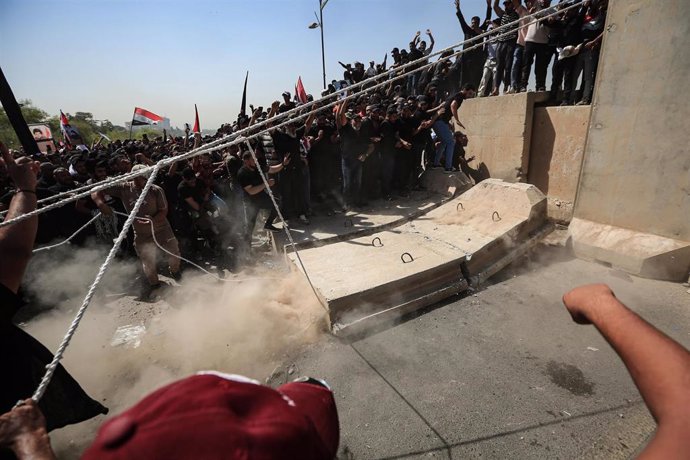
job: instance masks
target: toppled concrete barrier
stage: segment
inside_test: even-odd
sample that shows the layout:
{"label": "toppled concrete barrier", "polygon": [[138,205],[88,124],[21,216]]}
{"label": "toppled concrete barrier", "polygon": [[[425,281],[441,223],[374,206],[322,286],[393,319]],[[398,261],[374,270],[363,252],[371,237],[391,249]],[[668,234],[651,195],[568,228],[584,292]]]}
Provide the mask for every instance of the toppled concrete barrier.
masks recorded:
{"label": "toppled concrete barrier", "polygon": [[[509,184],[493,178],[480,183],[459,197],[408,223],[367,236],[300,251],[302,261],[329,314],[332,331],[337,334],[350,334],[377,323],[389,321],[420,308],[428,306],[466,290],[470,284],[478,284],[514,260],[531,246],[548,228],[546,216],[546,197],[535,187],[528,184]],[[289,252],[288,257],[294,261],[296,256]]]}

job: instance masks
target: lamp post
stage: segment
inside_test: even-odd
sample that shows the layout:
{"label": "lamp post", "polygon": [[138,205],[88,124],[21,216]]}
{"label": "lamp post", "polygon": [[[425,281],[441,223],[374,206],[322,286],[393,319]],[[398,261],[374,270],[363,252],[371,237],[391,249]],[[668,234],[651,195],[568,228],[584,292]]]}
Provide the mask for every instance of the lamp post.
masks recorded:
{"label": "lamp post", "polygon": [[327,5],[328,0],[317,0],[319,3],[319,15],[315,14],[317,21],[308,26],[312,29],[320,28],[321,42],[322,65],[323,79],[323,85],[324,91],[327,87],[326,82],[325,51],[324,37],[323,14],[323,8]]}

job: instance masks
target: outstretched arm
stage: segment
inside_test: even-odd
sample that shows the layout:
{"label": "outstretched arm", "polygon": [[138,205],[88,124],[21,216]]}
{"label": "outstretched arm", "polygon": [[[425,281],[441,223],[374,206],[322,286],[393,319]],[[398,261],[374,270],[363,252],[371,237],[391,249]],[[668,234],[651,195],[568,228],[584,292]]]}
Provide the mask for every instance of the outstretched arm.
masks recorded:
{"label": "outstretched arm", "polygon": [[[26,268],[31,257],[38,225],[38,216],[34,217],[0,228],[0,254],[2,254],[2,263],[0,263],[0,283],[15,293],[18,291]],[[15,161],[6,146],[0,142],[0,153],[8,174],[17,189],[11,203],[5,219],[9,220],[35,210],[37,205],[36,186],[38,169],[38,163],[26,157],[19,158]]]}
{"label": "outstretched arm", "polygon": [[658,428],[654,438],[639,457],[643,459],[662,458],[678,458],[679,453],[690,452],[690,381],[690,352],[647,322],[620,302],[608,286],[601,284],[578,287],[565,295],[563,301],[575,322],[582,324],[593,324],[615,350],[623,361],[649,409],[658,424]]}
{"label": "outstretched arm", "polygon": [[464,34],[466,35],[471,34],[472,30],[470,26],[467,23],[461,10],[460,4],[460,0],[455,0],[456,11],[456,15],[459,21]]}
{"label": "outstretched arm", "polygon": [[499,0],[494,0],[493,7],[494,10],[499,18],[505,13],[503,9],[499,6]]}

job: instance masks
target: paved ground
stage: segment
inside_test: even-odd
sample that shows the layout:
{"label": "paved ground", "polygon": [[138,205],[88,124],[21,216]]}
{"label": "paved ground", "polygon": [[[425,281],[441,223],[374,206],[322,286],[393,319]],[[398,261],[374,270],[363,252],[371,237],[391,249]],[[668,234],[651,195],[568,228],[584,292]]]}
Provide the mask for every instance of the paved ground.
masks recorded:
{"label": "paved ground", "polygon": [[[172,289],[158,304],[140,304],[127,295],[90,311],[66,358],[66,363],[89,392],[117,411],[167,380],[201,369],[214,368],[264,378],[274,369],[271,383],[278,384],[288,376],[309,375],[326,378],[334,389],[338,404],[342,434],[340,458],[365,459],[420,458],[628,458],[645,441],[655,426],[620,360],[594,329],[573,324],[560,301],[562,294],[578,284],[603,281],[610,284],[621,299],[671,336],[690,347],[690,295],[682,285],[634,278],[603,266],[572,259],[564,248],[543,245],[521,265],[504,270],[480,292],[453,299],[348,343],[327,334],[306,340],[308,347],[289,347],[303,326],[289,310],[309,301],[308,287],[286,284],[271,298],[276,283],[268,279],[267,289],[219,290],[211,279],[185,280],[187,290]],[[85,258],[83,249],[71,264],[59,257],[59,271],[46,265],[41,273],[63,274],[80,282],[66,290],[67,280],[57,277],[44,288],[52,296],[61,287],[67,300],[61,314],[48,315],[29,322],[29,330],[53,349],[71,319],[74,300],[81,297],[103,255],[96,252]],[[77,458],[104,418],[99,418],[51,434],[63,458]],[[419,196],[418,204],[402,206],[394,202],[388,211],[371,210],[356,219],[376,225],[408,216],[413,210],[436,203],[434,196]],[[110,346],[114,331],[120,325],[140,322],[149,328],[141,347],[134,349]],[[314,219],[311,235],[337,236],[345,230],[342,215],[329,222]],[[126,266],[113,268],[128,280],[132,270]],[[190,297],[201,299],[190,309]]]}
{"label": "paved ground", "polygon": [[642,445],[655,426],[624,366],[594,328],[575,325],[559,301],[563,293],[577,284],[602,281],[610,284],[621,299],[675,339],[690,347],[690,295],[682,285],[634,278],[602,266],[569,258],[564,249],[542,247],[526,265],[506,272],[483,291],[442,305],[367,337],[348,343],[329,337],[298,356],[292,363],[304,374],[324,377],[335,388],[342,426],[341,457],[363,459],[404,458],[628,458]]}

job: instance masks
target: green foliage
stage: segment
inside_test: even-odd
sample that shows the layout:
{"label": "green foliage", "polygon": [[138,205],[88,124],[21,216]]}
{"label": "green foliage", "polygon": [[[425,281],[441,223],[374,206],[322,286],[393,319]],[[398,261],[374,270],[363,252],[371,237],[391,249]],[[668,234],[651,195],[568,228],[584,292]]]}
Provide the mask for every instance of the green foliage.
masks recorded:
{"label": "green foliage", "polygon": [[[79,131],[88,146],[99,139],[99,133],[103,133],[113,141],[118,139],[124,140],[129,138],[129,129],[123,126],[115,125],[108,120],[94,120],[92,113],[78,111],[73,114],[65,113],[71,125]],[[56,142],[62,140],[59,115],[49,116],[49,114],[41,109],[34,106],[30,100],[20,101],[22,113],[27,123],[47,123],[50,127]],[[10,148],[18,150],[21,146],[4,109],[0,107],[0,140]],[[162,135],[162,131],[148,127],[142,127],[133,131],[132,135],[133,139],[141,139],[145,133],[150,139]]]}

